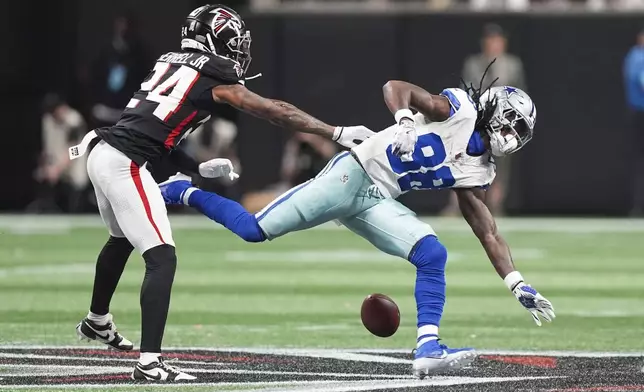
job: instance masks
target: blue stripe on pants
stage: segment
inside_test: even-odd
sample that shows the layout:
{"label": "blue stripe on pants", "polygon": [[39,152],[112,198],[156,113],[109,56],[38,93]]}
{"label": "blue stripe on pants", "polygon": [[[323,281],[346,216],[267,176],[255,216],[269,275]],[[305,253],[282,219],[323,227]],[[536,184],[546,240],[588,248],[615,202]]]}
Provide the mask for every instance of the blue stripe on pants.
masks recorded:
{"label": "blue stripe on pants", "polygon": [[342,158],[346,157],[349,153],[350,152],[344,152],[338,154],[332,158],[322,170],[317,174],[315,178],[317,178],[325,174],[331,170]]}
{"label": "blue stripe on pants", "polygon": [[256,215],[257,221],[261,221],[269,212],[279,205],[287,200],[300,190],[310,183],[313,180],[310,180],[293,188],[282,195],[272,202],[266,207]]}

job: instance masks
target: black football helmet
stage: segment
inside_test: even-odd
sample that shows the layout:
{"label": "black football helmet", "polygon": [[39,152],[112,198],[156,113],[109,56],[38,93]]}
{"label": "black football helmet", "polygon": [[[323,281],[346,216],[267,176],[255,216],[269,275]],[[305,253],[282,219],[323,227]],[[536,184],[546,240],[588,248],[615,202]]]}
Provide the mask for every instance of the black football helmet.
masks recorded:
{"label": "black football helmet", "polygon": [[225,57],[233,61],[238,75],[241,79],[246,73],[251,61],[250,49],[251,41],[250,31],[246,29],[245,24],[239,14],[229,7],[222,5],[206,5],[193,10],[188,16],[182,28],[182,35],[181,48],[202,51]]}

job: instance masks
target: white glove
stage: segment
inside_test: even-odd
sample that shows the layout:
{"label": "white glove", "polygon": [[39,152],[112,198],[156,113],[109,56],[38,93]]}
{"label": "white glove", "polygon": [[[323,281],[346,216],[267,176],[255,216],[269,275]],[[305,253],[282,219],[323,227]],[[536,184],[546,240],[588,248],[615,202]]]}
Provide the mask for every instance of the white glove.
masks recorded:
{"label": "white glove", "polygon": [[407,157],[410,160],[417,141],[417,135],[415,127],[415,123],[413,119],[406,117],[401,119],[397,126],[392,144],[392,151],[394,155]]}
{"label": "white glove", "polygon": [[221,158],[217,158],[204,162],[199,165],[199,172],[202,177],[207,178],[216,178],[224,176],[228,176],[231,181],[232,181],[240,177],[238,174],[234,172],[234,168],[232,163],[229,159]]}
{"label": "white glove", "polygon": [[539,326],[543,325],[539,317],[540,316],[549,323],[556,317],[555,315],[553,306],[550,301],[545,298],[529,285],[525,284],[520,274],[516,271],[509,274],[504,280],[522,306],[530,312],[535,322]]}
{"label": "white glove", "polygon": [[374,132],[364,126],[353,126],[349,127],[335,127],[334,134],[332,140],[338,143],[347,148],[352,148],[358,145],[367,139],[375,134]]}

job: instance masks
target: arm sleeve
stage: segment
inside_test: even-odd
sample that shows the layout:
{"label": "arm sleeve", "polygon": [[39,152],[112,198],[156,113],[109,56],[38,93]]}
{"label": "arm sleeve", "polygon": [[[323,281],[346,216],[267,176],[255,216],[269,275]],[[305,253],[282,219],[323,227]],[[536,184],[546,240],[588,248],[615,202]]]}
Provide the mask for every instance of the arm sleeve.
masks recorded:
{"label": "arm sleeve", "polygon": [[188,175],[192,175],[199,174],[199,165],[197,161],[191,156],[182,148],[175,148],[170,152],[169,157],[169,161],[180,169],[181,172]]}

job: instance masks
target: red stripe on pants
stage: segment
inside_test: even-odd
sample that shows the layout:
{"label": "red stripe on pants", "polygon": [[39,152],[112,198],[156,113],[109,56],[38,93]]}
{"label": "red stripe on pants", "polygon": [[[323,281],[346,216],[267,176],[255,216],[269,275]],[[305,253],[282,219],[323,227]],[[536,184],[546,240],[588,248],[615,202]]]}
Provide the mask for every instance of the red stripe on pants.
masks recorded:
{"label": "red stripe on pants", "polygon": [[161,242],[165,244],[161,234],[153,218],[151,208],[146,194],[144,189],[140,175],[140,168],[136,163],[132,161],[130,168],[131,175],[135,185],[145,209],[147,217],[157,234]]}

